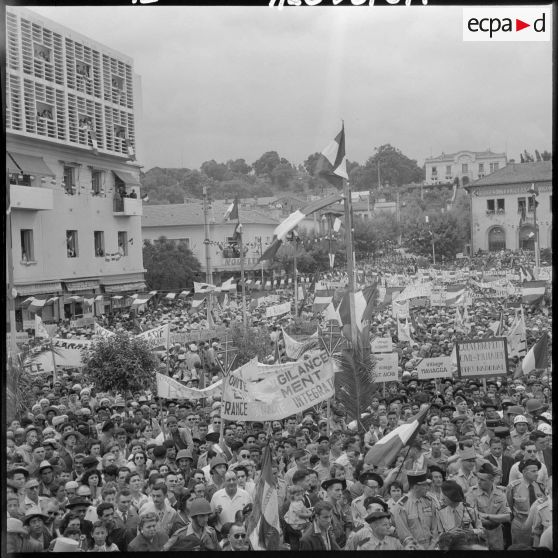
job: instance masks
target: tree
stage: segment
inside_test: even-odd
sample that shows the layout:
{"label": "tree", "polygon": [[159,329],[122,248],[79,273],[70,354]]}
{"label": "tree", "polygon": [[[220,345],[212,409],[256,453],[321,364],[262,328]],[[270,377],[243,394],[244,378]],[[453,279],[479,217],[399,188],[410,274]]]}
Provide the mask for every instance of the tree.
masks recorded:
{"label": "tree", "polygon": [[541,157],[543,161],[550,161],[552,158],[552,153],[546,150],[541,153]]}
{"label": "tree", "polygon": [[271,176],[272,171],[282,162],[282,160],[276,151],[268,151],[261,156],[257,161],[253,163],[253,167],[256,175],[259,176],[266,175]]}
{"label": "tree", "polygon": [[152,244],[149,240],[144,241],[143,254],[143,262],[147,271],[145,278],[150,289],[163,290],[184,289],[192,286],[193,282],[199,275],[201,271],[201,264],[184,242],[176,242],[165,237],[161,237]]}
{"label": "tree", "polygon": [[257,356],[259,362],[263,362],[266,356],[270,355],[273,350],[269,333],[265,327],[249,327],[245,329],[240,326],[234,326],[232,332],[232,339],[233,345],[237,350],[236,356],[233,367],[235,369],[245,364]]}
{"label": "tree", "polygon": [[304,162],[304,167],[307,173],[311,176],[313,176],[316,168],[316,165],[318,161],[322,155],[318,152],[315,152],[307,157],[307,158]]}
{"label": "tree", "polygon": [[281,162],[272,170],[271,175],[272,183],[277,186],[281,187],[283,189],[288,189],[296,175],[296,171],[293,168],[290,163],[286,162],[286,163]]}
{"label": "tree", "polygon": [[378,164],[380,168],[380,179],[383,184],[387,183],[392,186],[396,185],[400,186],[404,184],[421,181],[424,177],[424,171],[417,165],[417,161],[410,159],[406,156],[398,149],[389,144],[385,144],[376,149],[376,153],[367,160],[365,167],[373,184],[378,185]]}
{"label": "tree", "polygon": [[230,172],[236,175],[246,175],[250,173],[252,169],[252,167],[246,163],[245,159],[241,158],[242,159],[231,160],[227,161],[226,166]]}
{"label": "tree", "polygon": [[158,360],[145,340],[131,336],[128,332],[121,332],[112,336],[94,341],[88,353],[84,370],[84,375],[95,387],[99,391],[125,394],[129,392],[139,391],[144,392],[149,389],[155,393],[155,374],[158,364]]}
{"label": "tree", "polygon": [[207,176],[217,181],[221,181],[232,177],[229,170],[225,164],[219,163],[212,159],[201,164],[200,170]]}
{"label": "tree", "polygon": [[383,248],[388,243],[396,243],[399,236],[399,227],[395,214],[384,212],[373,213],[372,219],[366,220],[356,219],[354,223],[354,246],[357,254],[371,254]]}

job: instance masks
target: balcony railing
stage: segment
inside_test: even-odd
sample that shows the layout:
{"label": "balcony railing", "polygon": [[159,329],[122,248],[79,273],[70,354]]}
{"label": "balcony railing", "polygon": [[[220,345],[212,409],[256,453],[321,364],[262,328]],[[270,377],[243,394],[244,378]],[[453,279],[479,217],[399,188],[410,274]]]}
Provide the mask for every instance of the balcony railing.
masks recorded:
{"label": "balcony railing", "polygon": [[142,216],[143,212],[143,201],[139,198],[114,198],[113,214],[117,216]]}
{"label": "balcony railing", "polygon": [[11,184],[10,187],[10,196],[11,206],[13,209],[32,210],[52,210],[54,206],[53,201],[53,191],[48,188],[15,185]]}

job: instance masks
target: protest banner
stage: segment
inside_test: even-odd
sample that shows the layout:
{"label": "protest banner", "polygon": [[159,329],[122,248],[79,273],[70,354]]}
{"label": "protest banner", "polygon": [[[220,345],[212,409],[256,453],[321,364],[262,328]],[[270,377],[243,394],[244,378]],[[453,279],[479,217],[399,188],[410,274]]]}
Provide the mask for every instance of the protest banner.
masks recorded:
{"label": "protest banner", "polygon": [[96,323],[94,325],[94,335],[98,337],[104,338],[108,338],[113,336],[116,334],[115,333],[103,327]]}
{"label": "protest banner", "polygon": [[433,286],[430,296],[430,303],[432,307],[446,306],[446,292],[444,288],[439,286]]}
{"label": "protest banner", "polygon": [[417,368],[418,380],[426,380],[436,378],[452,378],[452,366],[450,357],[438,357],[436,358],[426,358],[422,359]]}
{"label": "protest banner", "polygon": [[55,351],[56,366],[79,367],[83,366],[82,355],[82,351],[90,349],[92,342],[91,340],[75,339],[66,339],[54,337],[52,340],[52,345]]}
{"label": "protest banner", "polygon": [[27,361],[23,365],[23,367],[26,372],[31,375],[37,375],[45,373],[48,374],[52,374],[54,371],[54,364],[52,360],[52,356],[50,352],[46,352],[35,356],[30,356]]}
{"label": "protest banner", "polygon": [[393,352],[391,353],[383,353],[375,355],[375,365],[373,370],[374,380],[375,383],[397,381],[398,379],[398,354]]}
{"label": "protest banner", "polygon": [[311,349],[319,346],[319,334],[318,330],[309,338],[304,341],[299,341],[288,335],[282,327],[283,338],[285,346],[285,350],[287,357],[295,360],[301,357],[303,353]]}
{"label": "protest banner", "polygon": [[409,301],[398,302],[394,300],[392,303],[392,318],[405,318],[409,317]]}
{"label": "protest banner", "polygon": [[271,306],[266,308],[266,317],[272,317],[277,316],[291,312],[291,301],[286,302],[275,306]]}
{"label": "protest banner", "polygon": [[136,338],[146,340],[149,346],[152,350],[161,347],[168,348],[169,338],[169,324],[165,324],[142,333],[137,335]]}
{"label": "protest banner", "polygon": [[271,295],[266,295],[256,298],[257,304],[257,306],[273,304],[278,303],[280,299],[279,295],[273,294],[269,294]]}
{"label": "protest banner", "polygon": [[157,395],[162,398],[169,399],[192,399],[196,400],[216,395],[221,395],[223,381],[221,380],[203,389],[192,388],[185,386],[175,379],[160,373],[156,373],[157,391]]}
{"label": "protest banner", "polygon": [[70,327],[73,328],[77,328],[90,327],[94,326],[95,322],[93,315],[87,315],[89,316],[85,316],[71,320],[70,321]]}
{"label": "protest banner", "polygon": [[371,351],[374,353],[391,353],[393,350],[393,343],[391,337],[376,337],[371,343]]}
{"label": "protest banner", "polygon": [[432,291],[432,283],[420,283],[418,284],[411,284],[405,287],[403,291],[399,294],[395,300],[402,302],[406,300],[422,297],[429,297]]}
{"label": "protest banner", "polygon": [[458,342],[456,345],[456,350],[458,370],[458,376],[463,378],[494,376],[506,376],[508,372],[507,367],[508,355],[506,338],[495,337],[487,339]]}
{"label": "protest banner", "polygon": [[285,364],[268,366],[259,364],[254,359],[231,373],[224,379],[223,404],[221,411],[222,419],[237,421],[259,421],[280,420],[290,415],[294,415],[334,396],[334,367],[330,356],[324,350],[308,352],[305,359]]}

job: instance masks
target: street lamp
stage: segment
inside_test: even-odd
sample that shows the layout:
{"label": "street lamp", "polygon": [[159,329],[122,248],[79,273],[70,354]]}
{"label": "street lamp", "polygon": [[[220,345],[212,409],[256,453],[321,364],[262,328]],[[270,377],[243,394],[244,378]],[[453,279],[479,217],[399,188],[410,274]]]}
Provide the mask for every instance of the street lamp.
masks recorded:
{"label": "street lamp", "polygon": [[297,316],[298,298],[298,294],[297,271],[297,263],[296,259],[298,243],[299,239],[298,235],[294,229],[287,235],[287,240],[291,242],[294,248],[293,265],[293,272],[294,294],[294,315]]}
{"label": "street lamp", "polygon": [[[433,264],[434,266],[436,262],[435,259],[435,245],[433,233],[430,227],[429,228],[429,234],[431,235],[432,249]],[[425,216],[425,221],[428,225],[429,222],[429,215]]]}
{"label": "street lamp", "polygon": [[534,218],[535,238],[534,245],[535,251],[535,267],[537,271],[537,275],[540,267],[539,239],[539,233],[538,229],[536,212],[538,203],[537,198],[539,194],[538,189],[534,183],[532,183],[530,188],[529,188],[528,192],[533,201],[533,212]]}

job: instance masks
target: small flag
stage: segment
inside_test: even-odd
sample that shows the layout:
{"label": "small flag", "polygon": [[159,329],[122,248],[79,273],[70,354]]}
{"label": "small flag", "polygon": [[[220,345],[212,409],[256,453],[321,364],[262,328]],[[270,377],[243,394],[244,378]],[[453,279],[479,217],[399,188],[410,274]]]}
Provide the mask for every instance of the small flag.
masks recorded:
{"label": "small flag", "polygon": [[227,221],[234,220],[238,220],[239,218],[238,203],[238,198],[235,198],[235,199],[231,205],[229,206],[225,212],[224,216],[224,220]]}
{"label": "small flag", "polygon": [[46,328],[45,327],[41,318],[37,313],[35,316],[35,338],[40,338],[47,339],[50,337]]}
{"label": "small flag", "polygon": [[212,285],[206,283],[202,283],[194,282],[194,293],[198,294],[199,293],[205,293],[209,292],[214,291],[216,287]]}
{"label": "small flag", "polygon": [[276,481],[273,475],[272,468],[272,457],[269,445],[264,448],[262,459],[261,474],[254,492],[254,507],[247,520],[246,530],[253,550],[259,551],[268,550],[266,551],[279,549],[281,527],[280,529],[278,492]]}
{"label": "small flag", "polygon": [[521,370],[523,374],[527,374],[536,369],[546,369],[548,365],[548,334],[546,331],[543,335],[529,351],[523,360]]}

